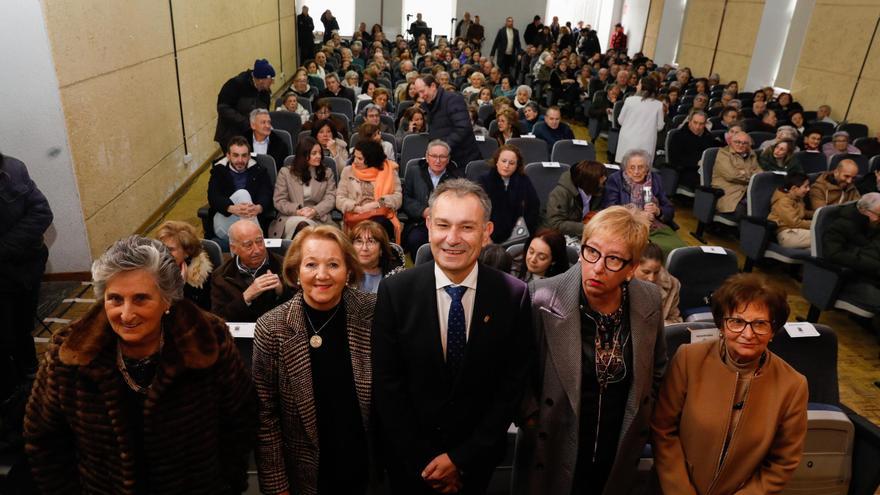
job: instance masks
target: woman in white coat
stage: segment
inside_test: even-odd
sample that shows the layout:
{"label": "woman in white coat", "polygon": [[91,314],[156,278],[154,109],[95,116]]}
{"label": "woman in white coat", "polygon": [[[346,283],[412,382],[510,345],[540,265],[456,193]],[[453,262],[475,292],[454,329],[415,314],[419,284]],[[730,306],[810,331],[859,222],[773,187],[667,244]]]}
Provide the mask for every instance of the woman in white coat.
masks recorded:
{"label": "woman in white coat", "polygon": [[663,103],[657,99],[657,83],[650,77],[643,77],[637,87],[637,95],[630,97],[625,100],[618,118],[621,129],[615,158],[615,162],[620,163],[624,155],[631,149],[640,149],[647,150],[653,159],[656,148],[657,133],[663,129],[665,124]]}

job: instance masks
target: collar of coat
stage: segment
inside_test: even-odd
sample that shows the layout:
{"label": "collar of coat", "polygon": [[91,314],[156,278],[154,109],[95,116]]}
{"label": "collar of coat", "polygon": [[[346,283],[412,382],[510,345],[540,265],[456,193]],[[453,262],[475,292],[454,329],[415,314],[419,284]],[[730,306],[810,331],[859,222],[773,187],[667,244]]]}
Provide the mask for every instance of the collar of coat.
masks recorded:
{"label": "collar of coat", "polygon": [[186,276],[186,283],[191,286],[198,288],[202,288],[207,279],[214,267],[213,266],[206,252],[202,251],[195,257],[190,260],[187,267]]}
{"label": "collar of coat", "polygon": [[[162,321],[165,334],[165,345],[163,349],[163,361],[175,368],[207,369],[217,361],[219,354],[219,345],[216,334],[216,326],[224,324],[220,320],[202,311],[188,300],[182,300],[172,305],[169,315],[164,315]],[[116,344],[117,336],[110,326],[103,305],[99,303],[94,306],[81,318],[70,325],[68,337],[64,341],[59,350],[59,359],[64,365],[81,366],[90,366],[108,347]]]}
{"label": "collar of coat", "polygon": [[[214,164],[214,166],[221,166],[226,167],[231,169],[231,166],[229,166],[229,161],[228,157],[224,156],[224,157],[218,160]],[[257,162],[255,159],[256,153],[251,152],[251,158],[249,158],[246,170],[249,169],[257,164]]]}

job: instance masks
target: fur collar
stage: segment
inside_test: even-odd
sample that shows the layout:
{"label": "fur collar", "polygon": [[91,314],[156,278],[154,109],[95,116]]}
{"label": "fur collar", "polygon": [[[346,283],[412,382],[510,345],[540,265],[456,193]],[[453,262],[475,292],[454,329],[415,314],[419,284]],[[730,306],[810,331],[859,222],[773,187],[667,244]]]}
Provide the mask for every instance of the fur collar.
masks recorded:
{"label": "fur collar", "polygon": [[[173,305],[170,314],[164,316],[165,346],[163,350],[163,361],[172,366],[181,368],[202,369],[210,367],[217,361],[219,354],[219,345],[217,337],[217,327],[223,325],[222,321],[202,311],[188,300],[181,300]],[[59,350],[59,359],[65,365],[88,366],[109,347],[116,344],[116,335],[111,328],[102,304],[98,303],[94,306],[81,318],[70,325],[66,331],[67,335]]]}
{"label": "fur collar", "polygon": [[202,251],[195,257],[191,259],[187,266],[186,273],[186,283],[191,286],[201,289],[214,268],[206,252]]}

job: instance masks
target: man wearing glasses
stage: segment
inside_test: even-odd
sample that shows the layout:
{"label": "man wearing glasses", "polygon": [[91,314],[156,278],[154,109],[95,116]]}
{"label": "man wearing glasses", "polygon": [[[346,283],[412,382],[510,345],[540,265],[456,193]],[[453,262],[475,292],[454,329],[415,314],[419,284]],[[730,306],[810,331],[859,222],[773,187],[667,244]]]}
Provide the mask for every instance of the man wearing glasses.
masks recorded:
{"label": "man wearing glasses", "polygon": [[731,137],[729,146],[720,149],[717,154],[711,180],[711,187],[723,190],[724,194],[717,202],[716,210],[720,213],[733,213],[738,219],[746,214],[746,192],[751,176],[761,171],[757,160],[757,156],[751,148],[751,139],[746,132],[737,132]]}
{"label": "man wearing glasses", "polygon": [[633,278],[649,233],[649,221],[634,208],[613,206],[599,212],[584,228],[580,262],[561,275],[530,284],[532,296],[532,321],[538,348],[537,362],[523,406],[514,465],[513,494],[542,493],[628,493],[632,490],[640,454],[648,439],[649,421],[657,391],[667,363],[660,293],[656,286]]}
{"label": "man wearing glasses", "polygon": [[428,242],[428,232],[426,221],[429,212],[428,201],[431,194],[440,183],[450,179],[464,177],[464,171],[458,168],[454,162],[450,164],[450,149],[447,143],[438,139],[429,142],[426,152],[425,158],[421,159],[406,171],[404,181],[404,195],[402,207],[408,218],[404,228],[404,248],[414,257],[419,247]]}
{"label": "man wearing glasses", "polygon": [[224,83],[218,95],[217,102],[218,119],[214,139],[218,142],[225,153],[227,143],[231,137],[238,135],[248,135],[250,131],[250,111],[259,108],[269,109],[271,94],[271,87],[274,81],[275,73],[274,69],[266,59],[257,59],[252,70],[246,70]]}

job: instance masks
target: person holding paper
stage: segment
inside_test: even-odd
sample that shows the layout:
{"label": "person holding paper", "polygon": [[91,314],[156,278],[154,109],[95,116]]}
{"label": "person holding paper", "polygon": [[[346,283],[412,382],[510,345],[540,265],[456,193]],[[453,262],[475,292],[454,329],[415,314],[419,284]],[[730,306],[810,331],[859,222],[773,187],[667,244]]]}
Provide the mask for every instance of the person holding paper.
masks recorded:
{"label": "person holding paper", "polygon": [[228,232],[232,224],[244,218],[260,226],[260,221],[266,224],[271,220],[268,216],[272,208],[272,183],[267,171],[250,156],[250,142],[242,136],[235,136],[229,140],[225,157],[215,162],[211,170],[208,186],[208,200],[213,216],[213,225],[216,237],[224,243],[228,238]]}
{"label": "person holding paper", "polygon": [[712,312],[716,324],[721,330],[721,339],[683,345],[674,356],[664,379],[651,423],[655,466],[663,494],[732,493],[781,493],[801,460],[806,433],[808,388],[806,378],[767,348],[775,333],[781,331],[790,312],[785,291],[771,284],[765,276],[744,272],[729,278],[712,296]]}
{"label": "person holding paper", "polygon": [[230,249],[233,255],[214,271],[211,283],[211,304],[212,312],[230,322],[255,322],[262,314],[291,298],[291,292],[280,277],[283,261],[281,256],[267,251],[262,232],[254,223],[242,219],[230,227]]}

